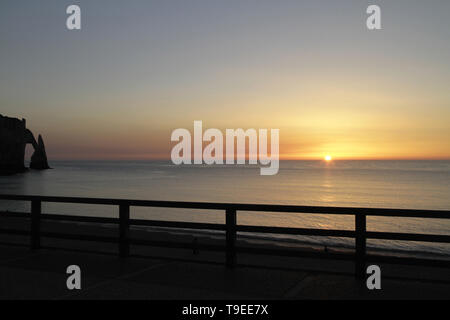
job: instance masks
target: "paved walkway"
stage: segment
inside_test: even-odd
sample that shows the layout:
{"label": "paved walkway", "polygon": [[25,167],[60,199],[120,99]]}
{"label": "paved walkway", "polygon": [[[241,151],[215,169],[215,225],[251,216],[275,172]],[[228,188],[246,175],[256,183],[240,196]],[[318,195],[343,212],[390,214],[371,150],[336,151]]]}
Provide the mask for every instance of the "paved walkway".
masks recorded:
{"label": "paved walkway", "polygon": [[[203,252],[197,255],[188,250],[156,249],[145,248],[145,252],[136,252],[161,258],[133,257],[122,259],[113,254],[103,254],[63,250],[57,249],[41,249],[34,252],[25,247],[4,245],[0,246],[0,299],[381,299],[450,299],[450,270],[395,266],[382,266],[382,290],[370,291],[352,276],[352,263],[292,258],[260,257],[241,255],[239,259],[240,266],[230,271],[219,262],[224,254]],[[66,286],[67,277],[66,268],[74,264],[79,265],[82,273],[82,290],[68,290]],[[399,279],[399,276],[415,279]]]}

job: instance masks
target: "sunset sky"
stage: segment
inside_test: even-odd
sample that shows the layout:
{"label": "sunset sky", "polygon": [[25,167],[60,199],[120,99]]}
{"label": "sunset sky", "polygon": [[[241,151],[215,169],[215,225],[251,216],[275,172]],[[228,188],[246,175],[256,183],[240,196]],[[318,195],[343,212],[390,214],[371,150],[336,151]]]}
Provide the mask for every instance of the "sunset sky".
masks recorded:
{"label": "sunset sky", "polygon": [[[1,0],[0,8],[0,114],[27,119],[28,128],[43,135],[49,159],[170,159],[171,131],[177,128],[193,129],[193,120],[202,120],[205,128],[280,128],[280,155],[282,159],[320,159],[329,153],[335,159],[450,159],[450,0],[417,1],[413,0],[377,1],[226,0],[88,1],[49,1]],[[82,11],[82,31],[67,31],[65,8],[71,4],[79,4]],[[382,11],[382,30],[370,31],[366,28],[366,9],[369,4],[379,4]]]}

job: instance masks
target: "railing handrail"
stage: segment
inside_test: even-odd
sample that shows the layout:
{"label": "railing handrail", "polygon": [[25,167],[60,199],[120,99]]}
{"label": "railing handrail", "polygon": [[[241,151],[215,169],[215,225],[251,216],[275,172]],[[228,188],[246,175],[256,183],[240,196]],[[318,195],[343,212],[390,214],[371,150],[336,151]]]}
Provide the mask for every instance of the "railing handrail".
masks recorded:
{"label": "railing handrail", "polygon": [[397,208],[381,208],[359,207],[314,206],[294,205],[268,204],[229,203],[209,202],[168,201],[162,200],[148,200],[126,199],[102,198],[76,197],[50,196],[28,195],[22,195],[0,194],[0,200],[35,201],[59,203],[89,204],[100,205],[123,205],[147,207],[158,207],[188,209],[234,210],[243,211],[287,212],[298,213],[352,215],[359,214],[373,216],[383,216],[421,218],[450,219],[450,210],[407,209]]}

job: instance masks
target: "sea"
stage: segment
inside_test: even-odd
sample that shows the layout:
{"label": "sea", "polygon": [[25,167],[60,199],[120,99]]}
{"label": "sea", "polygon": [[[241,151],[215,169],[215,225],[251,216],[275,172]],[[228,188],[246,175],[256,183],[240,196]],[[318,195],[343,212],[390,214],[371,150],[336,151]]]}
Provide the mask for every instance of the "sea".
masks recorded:
{"label": "sea", "polygon": [[[31,170],[21,174],[0,177],[0,194],[9,194],[109,198],[182,201],[331,206],[450,210],[450,161],[438,160],[350,160],[334,160],[329,162],[323,161],[281,161],[278,174],[271,176],[260,175],[260,168],[256,165],[175,165],[168,161],[51,161],[52,170],[38,171]],[[261,212],[238,212],[238,224],[291,227],[354,230],[354,217],[320,214]],[[399,232],[450,235],[450,219],[431,219],[384,217],[367,217],[367,227],[369,231]],[[224,211],[207,210],[131,207],[131,218],[177,221],[225,223]],[[381,240],[368,239],[367,246],[369,250],[389,252],[417,256],[438,256],[450,258],[450,244]],[[263,240],[286,246],[307,245],[312,247],[343,248],[354,248],[354,240],[342,238],[242,233],[240,237],[256,241]],[[113,206],[43,203],[43,213],[112,217],[118,217],[118,208]],[[0,200],[0,211],[30,211],[30,203]]]}

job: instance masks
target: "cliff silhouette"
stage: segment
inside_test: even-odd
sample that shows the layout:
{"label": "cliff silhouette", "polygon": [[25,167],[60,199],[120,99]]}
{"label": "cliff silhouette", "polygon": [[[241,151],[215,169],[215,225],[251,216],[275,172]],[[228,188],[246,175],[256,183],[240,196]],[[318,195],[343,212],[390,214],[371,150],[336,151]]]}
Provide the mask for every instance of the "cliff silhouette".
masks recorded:
{"label": "cliff silhouette", "polygon": [[37,142],[32,132],[26,128],[26,119],[21,119],[7,117],[0,115],[0,174],[11,174],[25,171],[27,169],[24,164],[25,152],[25,148],[27,144],[31,144],[34,148],[34,152],[31,158],[30,168],[40,170],[49,169],[43,138],[40,134]]}

